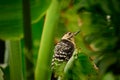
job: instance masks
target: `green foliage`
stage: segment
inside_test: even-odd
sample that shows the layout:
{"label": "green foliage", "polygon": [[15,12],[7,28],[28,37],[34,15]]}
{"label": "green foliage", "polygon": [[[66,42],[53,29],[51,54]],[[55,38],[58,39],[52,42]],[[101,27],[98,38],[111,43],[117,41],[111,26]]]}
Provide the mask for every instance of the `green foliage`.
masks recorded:
{"label": "green foliage", "polygon": [[[1,4],[0,9],[1,9],[0,12],[0,27],[1,25],[0,30],[0,39],[5,39],[3,40],[10,39],[8,40],[18,39],[16,40],[23,38],[23,20],[22,5],[22,0],[14,0],[10,1],[8,0],[6,1],[0,1],[0,6]],[[51,2],[51,0],[40,0],[34,1],[36,0],[31,0],[31,18],[32,24],[35,23],[37,23],[42,17],[45,13]]]}
{"label": "green foliage", "polygon": [[4,74],[3,73],[0,67],[0,80],[4,80],[3,77]]}
{"label": "green foliage", "polygon": [[17,0],[11,0],[13,1],[6,0],[8,1],[0,1],[0,6],[1,4],[0,9],[1,9],[0,12],[0,38],[3,39],[19,39],[24,36],[21,35],[23,35],[22,30],[22,1],[20,0],[15,1]]}
{"label": "green foliage", "polygon": [[[10,76],[11,80],[14,78],[18,80],[22,80],[23,78],[27,79],[26,76],[31,77],[33,77],[29,79],[34,79],[34,74],[32,70],[30,69],[34,70],[35,74],[35,79],[38,80],[46,80],[50,79],[50,65],[52,57],[53,51],[53,46],[60,40],[63,35],[64,34],[69,31],[71,32],[75,32],[79,30],[82,32],[76,37],[75,38],[76,48],[80,48],[81,52],[76,52],[78,53],[72,56],[72,57],[65,67],[64,72],[63,79],[68,80],[72,79],[75,80],[95,80],[96,78],[99,80],[120,80],[120,51],[119,47],[120,41],[120,22],[119,24],[120,18],[120,1],[118,0],[103,0],[105,1],[97,0],[33,0],[27,1],[31,4],[28,6],[30,9],[30,11],[23,8],[23,5],[25,6],[25,2],[24,4],[21,0],[6,0],[8,1],[1,0],[0,3],[0,39],[5,40],[3,41],[9,40],[11,46],[9,46],[8,53],[10,54],[9,59],[10,63],[6,63],[8,64],[6,68],[3,68],[4,76],[5,80],[10,78],[7,76]],[[27,12],[31,15],[25,20],[24,20],[26,16],[23,15]],[[97,73],[94,66],[94,62],[98,67],[99,69]],[[90,57],[94,57],[93,61],[89,60],[89,55]],[[2,79],[1,68],[0,70],[0,80]],[[29,34],[29,36],[24,36],[25,34]],[[24,42],[28,40],[32,41],[30,42]],[[31,45],[26,47],[25,44]],[[23,9],[26,11],[25,13],[23,13]],[[26,24],[30,25],[29,26],[25,26]],[[27,21],[29,22],[25,23],[23,22]],[[27,48],[28,52],[26,53]],[[28,71],[25,70],[28,69]],[[58,78],[61,79],[63,78]]]}
{"label": "green foliage", "polygon": [[63,80],[96,80],[98,75],[97,70],[94,66],[94,64],[90,59],[88,56],[89,55],[87,55],[82,52],[75,51],[72,57],[67,64],[64,71],[65,72]]}
{"label": "green foliage", "polygon": [[[88,45],[90,49],[91,48],[92,53],[97,56],[96,60],[98,61],[98,65],[100,69],[100,73],[101,79],[104,74],[107,74],[107,72],[112,72],[113,75],[120,75],[120,72],[118,71],[120,66],[120,59],[117,57],[120,56],[119,51],[118,44],[119,46],[120,40],[120,35],[119,31],[120,31],[119,25],[120,27],[118,20],[119,22],[120,18],[118,14],[120,14],[120,10],[117,9],[120,8],[120,4],[119,6],[120,1],[116,0],[106,0],[102,1],[98,0],[86,0],[86,2],[83,0],[80,1],[79,3],[83,6],[79,6],[78,11],[81,19],[82,19],[84,24],[83,25],[81,28],[81,29],[83,33],[83,38],[86,45],[87,47]],[[116,77],[117,79],[117,76],[113,76]],[[85,2],[84,3],[84,4],[81,3]],[[114,66],[114,70],[113,68]]]}
{"label": "green foliage", "polygon": [[[10,52],[10,80],[23,80],[22,66],[22,59],[21,61],[22,57],[21,59],[22,55],[21,52],[20,41],[18,40],[19,41],[15,40],[17,41],[12,41],[8,42],[8,46],[10,49],[9,48]],[[19,64],[18,65],[18,63],[19,63]],[[16,76],[15,77],[15,75],[16,75]]]}
{"label": "green foliage", "polygon": [[[4,77],[5,79],[6,80],[10,79],[10,78],[5,78],[8,77],[10,75],[11,78],[13,80],[13,75],[14,76],[17,76],[14,79],[18,78],[20,78],[16,80],[22,80],[22,78],[26,79],[26,75],[27,77],[31,77],[31,72],[32,72],[32,75],[35,74],[31,71],[31,69],[33,70],[34,65],[36,62],[36,58],[38,51],[40,40],[41,35],[43,26],[44,18],[42,18],[47,10],[51,2],[51,0],[40,0],[34,1],[36,0],[29,1],[29,0],[27,1],[31,3],[29,7],[31,12],[27,12],[31,14],[31,18],[30,15],[26,21],[30,21],[32,23],[26,23],[30,25],[32,25],[30,26],[25,26],[29,28],[32,26],[32,28],[32,31],[28,31],[31,29],[27,29],[25,32],[27,32],[25,33],[32,32],[33,36],[30,34],[29,33],[30,37],[28,36],[27,35],[28,41],[31,36],[32,36],[34,46],[34,51],[32,51],[36,54],[31,53],[32,49],[31,51],[30,49],[26,55],[26,49],[30,47],[33,47],[32,45],[25,47],[25,45],[23,41],[19,44],[22,44],[22,49],[20,50],[16,50],[19,46],[16,45],[16,46],[13,45],[8,47],[9,49],[6,50],[10,50],[10,48],[14,48],[14,51],[10,53],[9,51],[8,53],[15,55],[15,56],[11,56],[10,61],[13,62],[8,65],[7,64],[7,68],[10,68],[10,72],[6,70],[3,72],[6,73]],[[26,37],[24,36],[23,38],[24,33],[25,35],[23,25],[27,24],[25,23],[23,23],[23,5],[27,5],[25,4],[23,4],[21,0],[14,0],[10,1],[6,0],[8,1],[0,1],[0,20],[0,39],[5,40],[12,40],[13,42],[12,44],[16,43],[16,39],[18,41],[24,38],[25,39]],[[21,62],[22,60],[22,64],[17,64]],[[26,73],[26,69],[30,70],[28,71]],[[26,66],[24,65],[27,65],[27,68],[25,68]],[[31,79],[35,78],[32,76],[32,78]],[[33,43],[29,43],[27,44],[31,44]],[[17,55],[19,56],[16,57],[16,55]],[[29,10],[24,10],[27,11]],[[28,59],[23,59],[26,58]],[[32,64],[31,66],[29,65]],[[23,51],[23,55],[22,53]],[[42,10],[39,10],[40,9]],[[21,55],[23,56],[20,56]],[[26,61],[27,60],[29,61]],[[20,70],[17,70],[18,69]]]}

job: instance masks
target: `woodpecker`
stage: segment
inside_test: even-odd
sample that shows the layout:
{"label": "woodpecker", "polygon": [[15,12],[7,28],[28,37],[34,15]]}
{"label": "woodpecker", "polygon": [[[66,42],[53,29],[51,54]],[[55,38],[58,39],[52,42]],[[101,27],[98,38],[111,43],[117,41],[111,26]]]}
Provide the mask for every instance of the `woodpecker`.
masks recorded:
{"label": "woodpecker", "polygon": [[54,49],[54,53],[52,61],[51,68],[53,72],[52,73],[52,79],[53,77],[55,78],[50,80],[56,80],[54,79],[59,77],[57,76],[61,76],[63,73],[64,68],[67,62],[68,62],[72,55],[75,49],[74,35],[75,36],[81,31],[78,31],[74,33],[70,32],[66,33],[62,38],[60,41],[61,42],[58,42]]}

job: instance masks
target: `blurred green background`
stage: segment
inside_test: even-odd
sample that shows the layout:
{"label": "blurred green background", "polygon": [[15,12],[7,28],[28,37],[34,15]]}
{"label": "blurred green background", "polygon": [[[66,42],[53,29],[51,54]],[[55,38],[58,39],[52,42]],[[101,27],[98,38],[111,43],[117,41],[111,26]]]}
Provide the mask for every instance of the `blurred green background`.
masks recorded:
{"label": "blurred green background", "polygon": [[[75,32],[79,30],[82,32],[75,37],[76,49],[80,49],[81,53],[86,55],[79,55],[78,60],[74,62],[79,66],[72,66],[73,75],[83,77],[79,78],[73,80],[89,80],[84,76],[84,72],[87,72],[91,75],[97,77],[94,79],[88,79],[91,80],[120,80],[120,38],[120,1],[118,0],[103,0],[105,1],[97,0],[22,0],[6,0],[8,1],[1,0],[0,3],[0,80],[50,80],[51,71],[50,66],[54,48],[57,42],[59,42],[61,38],[65,33],[70,32]],[[97,75],[92,74],[92,70],[87,68],[87,67],[91,61],[89,63],[88,57],[91,57],[93,61],[92,61],[98,68]],[[68,73],[65,77],[67,78],[72,75]],[[81,66],[83,68],[80,68],[80,64]],[[88,62],[85,61],[88,60]],[[81,70],[81,72],[78,71]],[[70,80],[66,79],[64,80]]]}

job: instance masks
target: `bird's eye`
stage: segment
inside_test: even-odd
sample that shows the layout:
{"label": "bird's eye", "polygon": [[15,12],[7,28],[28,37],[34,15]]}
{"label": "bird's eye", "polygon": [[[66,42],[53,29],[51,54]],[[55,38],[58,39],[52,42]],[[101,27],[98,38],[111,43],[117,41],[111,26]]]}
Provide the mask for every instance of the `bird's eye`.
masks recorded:
{"label": "bird's eye", "polygon": [[71,35],[71,32],[68,32],[68,35]]}

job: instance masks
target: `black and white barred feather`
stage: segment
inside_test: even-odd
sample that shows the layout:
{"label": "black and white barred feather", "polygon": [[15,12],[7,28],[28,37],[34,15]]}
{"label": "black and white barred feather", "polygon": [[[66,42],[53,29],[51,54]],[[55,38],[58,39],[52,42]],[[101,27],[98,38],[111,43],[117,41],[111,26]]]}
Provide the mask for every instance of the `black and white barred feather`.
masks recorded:
{"label": "black and white barred feather", "polygon": [[60,41],[55,47],[54,52],[56,54],[53,55],[52,64],[52,69],[56,68],[55,67],[60,65],[61,63],[66,62],[70,59],[74,51],[75,47],[73,43],[67,40],[64,39]]}
{"label": "black and white barred feather", "polygon": [[[74,36],[78,34],[79,32],[80,31],[73,33],[69,32],[65,34],[62,38],[60,42],[59,41],[55,47],[54,52],[54,53],[51,66],[52,69],[54,74],[53,73],[52,77],[56,77],[56,75],[59,76],[57,75],[61,76],[60,75],[64,69],[65,64],[68,62],[72,55],[75,49]],[[56,80],[54,79],[53,79],[51,80]]]}

